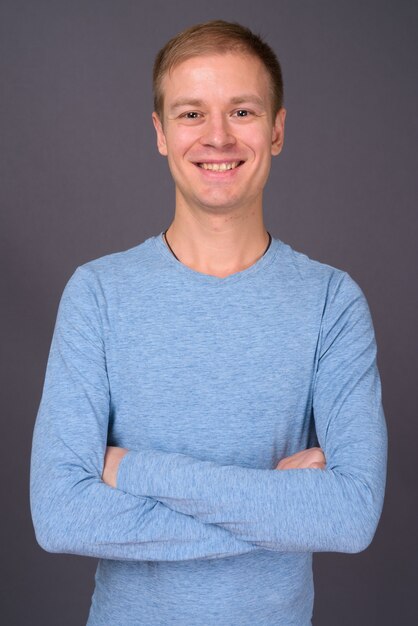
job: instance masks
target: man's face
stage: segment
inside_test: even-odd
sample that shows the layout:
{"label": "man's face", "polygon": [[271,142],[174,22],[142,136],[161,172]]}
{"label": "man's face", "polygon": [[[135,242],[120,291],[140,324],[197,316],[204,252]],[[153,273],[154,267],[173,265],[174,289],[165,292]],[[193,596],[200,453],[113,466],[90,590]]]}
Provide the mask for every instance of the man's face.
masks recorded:
{"label": "man's face", "polygon": [[277,155],[282,149],[284,130],[285,110],[281,109],[273,121],[271,110],[271,99],[268,74],[260,60],[254,56],[228,53],[226,54],[193,57],[179,64],[163,79],[164,105],[163,120],[153,113],[159,152],[168,157],[169,166],[176,185],[176,202],[192,209],[197,208],[219,213],[223,210],[261,208],[262,192],[269,174],[272,155]]}

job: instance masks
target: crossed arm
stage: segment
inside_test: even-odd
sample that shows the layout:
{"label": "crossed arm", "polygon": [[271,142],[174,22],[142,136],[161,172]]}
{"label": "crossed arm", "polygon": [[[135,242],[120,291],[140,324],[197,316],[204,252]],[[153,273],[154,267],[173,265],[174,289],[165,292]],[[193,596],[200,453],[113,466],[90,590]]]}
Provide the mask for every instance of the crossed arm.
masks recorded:
{"label": "crossed arm", "polygon": [[153,450],[106,449],[110,395],[97,303],[87,271],[79,268],[67,285],[61,300],[49,358],[43,394],[34,433],[31,466],[31,509],[38,543],[48,551],[127,560],[180,560],[196,558],[213,558],[250,552],[261,548],[280,551],[328,551],[357,552],[367,547],[373,536],[382,510],[386,472],[387,436],[381,401],[374,335],[367,304],[358,287],[350,280],[344,290],[338,284],[333,297],[338,306],[324,318],[313,400],[313,408],[318,439],[327,466],[320,473],[310,457],[313,451],[302,451],[279,463],[275,469],[290,469],[286,472],[221,465],[180,454]]}
{"label": "crossed arm", "polygon": [[[326,460],[322,450],[318,447],[314,447],[299,452],[284,458],[279,461],[275,469],[277,470],[300,469],[306,469],[310,468],[321,469],[325,469],[326,464]],[[104,461],[104,466],[102,476],[103,481],[111,487],[116,488],[117,484],[117,474],[120,462],[127,453],[128,449],[115,446],[107,446]]]}

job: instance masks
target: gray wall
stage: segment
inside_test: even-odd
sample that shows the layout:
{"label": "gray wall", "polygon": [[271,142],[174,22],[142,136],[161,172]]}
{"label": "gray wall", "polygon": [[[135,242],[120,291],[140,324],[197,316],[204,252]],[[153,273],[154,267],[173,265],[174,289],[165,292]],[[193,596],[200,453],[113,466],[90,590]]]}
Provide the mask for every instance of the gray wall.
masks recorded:
{"label": "gray wall", "polygon": [[2,624],[13,625],[72,626],[85,623],[94,583],[95,559],[47,553],[36,544],[29,512],[28,486],[31,439],[59,297],[75,266],[102,255],[131,247],[168,226],[173,214],[173,190],[166,163],[157,153],[151,122],[151,69],[154,55],[170,36],[192,23],[217,18],[240,21],[266,37],[281,58],[285,82],[285,103],[288,110],[285,148],[275,161],[265,199],[265,223],[271,233],[309,256],[348,271],[364,290],[372,310],[379,350],[378,356],[390,442],[387,493],[381,522],[371,547],[361,554],[315,554],[315,626],[416,624],[417,499],[415,486],[417,426],[417,361],[416,284],[418,225],[416,203],[417,74],[413,70],[416,57],[417,2],[395,0],[241,1],[215,0],[206,3],[189,0],[141,2],[130,0],[12,0],[0,2],[1,130],[1,182],[0,265],[2,272],[2,481]]}

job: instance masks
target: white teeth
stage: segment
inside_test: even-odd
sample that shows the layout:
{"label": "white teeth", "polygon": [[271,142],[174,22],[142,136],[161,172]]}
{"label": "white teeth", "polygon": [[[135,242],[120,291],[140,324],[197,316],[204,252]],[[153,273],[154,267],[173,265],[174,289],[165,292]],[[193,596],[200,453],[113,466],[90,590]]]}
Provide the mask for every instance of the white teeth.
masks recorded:
{"label": "white teeth", "polygon": [[239,165],[240,161],[235,161],[237,162],[219,163],[200,163],[199,166],[206,170],[219,171],[223,171],[230,170],[235,168]]}

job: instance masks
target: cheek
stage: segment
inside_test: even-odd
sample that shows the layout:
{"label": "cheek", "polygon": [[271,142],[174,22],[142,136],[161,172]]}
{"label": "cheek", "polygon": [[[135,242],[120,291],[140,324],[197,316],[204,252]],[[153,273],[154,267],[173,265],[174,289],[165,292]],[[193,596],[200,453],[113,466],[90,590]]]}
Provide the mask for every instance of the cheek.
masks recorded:
{"label": "cheek", "polygon": [[242,129],[240,136],[240,140],[251,149],[258,160],[262,160],[270,157],[271,143],[271,132],[269,128],[259,132],[254,133],[251,128],[247,129]]}
{"label": "cheek", "polygon": [[174,155],[181,155],[185,153],[197,140],[199,136],[198,130],[191,128],[183,127],[179,126],[167,134],[167,142],[170,148],[170,152]]}

